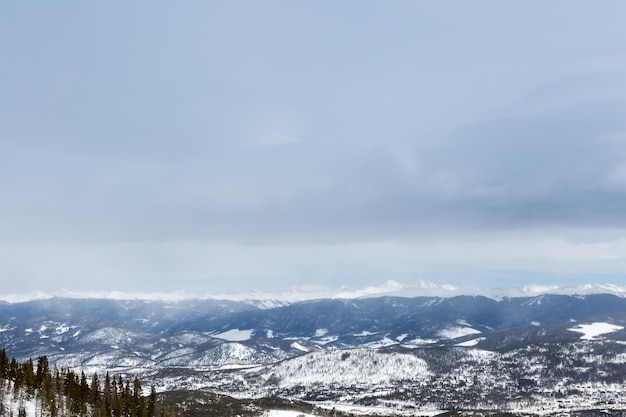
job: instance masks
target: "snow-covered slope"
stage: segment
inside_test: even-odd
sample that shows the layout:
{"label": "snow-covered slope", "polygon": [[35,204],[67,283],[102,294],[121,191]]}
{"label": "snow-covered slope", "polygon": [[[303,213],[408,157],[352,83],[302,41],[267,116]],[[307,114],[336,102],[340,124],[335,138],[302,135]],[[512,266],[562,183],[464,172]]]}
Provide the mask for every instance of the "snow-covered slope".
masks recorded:
{"label": "snow-covered slope", "polygon": [[330,387],[335,385],[354,386],[389,385],[395,382],[410,380],[416,381],[425,380],[430,374],[425,361],[412,355],[401,354],[396,352],[388,353],[373,349],[362,349],[320,351],[298,357],[280,363],[266,371],[264,375],[266,385],[274,384],[281,388],[300,386]]}

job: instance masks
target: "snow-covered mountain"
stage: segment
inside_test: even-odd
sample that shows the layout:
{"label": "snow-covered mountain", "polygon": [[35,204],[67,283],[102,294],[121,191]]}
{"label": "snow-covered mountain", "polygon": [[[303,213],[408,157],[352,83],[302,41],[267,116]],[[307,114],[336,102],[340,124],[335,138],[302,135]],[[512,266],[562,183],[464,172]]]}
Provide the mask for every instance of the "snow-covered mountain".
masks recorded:
{"label": "snow-covered mountain", "polygon": [[[389,346],[396,344],[415,346],[438,344],[446,344],[449,339],[473,340],[480,337],[485,346],[509,329],[527,329],[530,333],[546,326],[588,320],[598,316],[616,316],[626,312],[626,298],[611,294],[569,295],[544,294],[539,296],[494,299],[482,296],[428,297],[391,297],[309,300],[270,308],[255,306],[246,301],[214,300],[183,300],[171,301],[55,298],[0,304],[0,346],[21,360],[46,354],[54,362],[68,366],[96,368],[145,368],[163,366],[217,367],[268,363],[318,350]],[[508,343],[507,339],[496,344],[500,349]]]}
{"label": "snow-covered mountain", "polygon": [[490,409],[503,402],[511,410],[532,405],[557,409],[576,397],[580,406],[580,391],[596,402],[584,404],[587,408],[609,400],[625,407],[618,394],[626,389],[626,299],[617,291],[597,294],[587,288],[591,294],[555,294],[545,290],[541,295],[519,297],[474,295],[426,296],[395,296],[315,299],[296,302],[275,302],[272,306],[264,300],[179,299],[175,300],[50,298],[0,303],[0,347],[21,360],[46,354],[51,363],[93,372],[111,371],[131,375],[136,374],[164,390],[200,388],[240,396],[255,397],[280,396],[337,406],[342,405],[388,407],[405,410],[449,409],[455,403]]}
{"label": "snow-covered mountain", "polygon": [[0,294],[0,301],[12,303],[55,298],[163,301],[213,300],[243,302],[261,308],[272,308],[296,302],[325,299],[344,299],[375,298],[384,296],[395,297],[437,297],[446,298],[466,295],[487,297],[497,300],[508,297],[533,297],[546,294],[557,295],[576,295],[609,294],[626,297],[626,287],[612,284],[587,284],[571,286],[541,285],[529,285],[518,287],[487,288],[438,284],[423,280],[411,283],[401,283],[389,280],[381,285],[358,288],[341,287],[332,289],[312,286],[297,287],[281,291],[252,291],[202,295],[180,291],[164,293],[160,292],[132,293],[117,291],[108,291],[90,292],[70,290],[62,290],[52,293],[37,292],[26,294]]}

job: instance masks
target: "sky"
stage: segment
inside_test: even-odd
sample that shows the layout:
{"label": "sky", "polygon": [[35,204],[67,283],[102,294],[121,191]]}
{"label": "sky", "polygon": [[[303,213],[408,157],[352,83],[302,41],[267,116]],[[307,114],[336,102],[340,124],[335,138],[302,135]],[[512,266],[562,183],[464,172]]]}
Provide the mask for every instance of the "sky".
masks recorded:
{"label": "sky", "polygon": [[271,291],[307,286],[359,288],[387,282],[418,282],[486,287],[596,283],[626,284],[626,3],[622,1],[362,1],[120,1],[98,2],[2,1],[0,15],[0,294],[55,290],[214,293],[254,290]]}

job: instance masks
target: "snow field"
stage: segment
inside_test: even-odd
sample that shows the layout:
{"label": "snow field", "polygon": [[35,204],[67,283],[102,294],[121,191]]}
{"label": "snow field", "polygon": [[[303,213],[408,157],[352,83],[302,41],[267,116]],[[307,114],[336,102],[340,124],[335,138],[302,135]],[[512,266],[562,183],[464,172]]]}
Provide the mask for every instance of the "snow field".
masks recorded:
{"label": "snow field", "polygon": [[229,341],[244,341],[249,340],[252,336],[253,330],[247,330],[233,329],[219,334],[214,334],[211,336],[218,338]]}
{"label": "snow field", "polygon": [[315,352],[283,362],[270,369],[265,376],[266,380],[273,377],[278,379],[280,387],[290,387],[300,385],[312,386],[317,385],[369,386],[373,384],[389,384],[393,381],[412,380],[424,380],[430,373],[425,361],[410,354],[390,353],[383,353],[368,349],[356,349],[348,351],[323,351]]}
{"label": "snow field", "polygon": [[316,416],[311,414],[303,413],[298,411],[288,410],[270,410],[261,415],[264,417],[318,417]]}
{"label": "snow field", "polygon": [[581,337],[582,340],[598,340],[601,335],[618,331],[623,329],[623,326],[615,325],[607,323],[596,322],[589,324],[581,324],[573,328],[568,329],[568,330],[584,334]]}

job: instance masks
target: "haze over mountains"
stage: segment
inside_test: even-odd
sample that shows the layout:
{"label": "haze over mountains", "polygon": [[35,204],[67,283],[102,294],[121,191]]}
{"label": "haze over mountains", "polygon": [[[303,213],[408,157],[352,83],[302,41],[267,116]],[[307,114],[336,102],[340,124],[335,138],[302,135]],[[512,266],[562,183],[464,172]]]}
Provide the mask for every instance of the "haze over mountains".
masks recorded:
{"label": "haze over mountains", "polygon": [[438,284],[423,280],[407,284],[389,280],[382,285],[362,288],[354,288],[342,287],[333,289],[313,286],[299,287],[274,292],[257,290],[244,292],[233,292],[217,294],[205,294],[189,293],[184,291],[166,292],[152,292],[136,293],[120,291],[97,291],[91,292],[60,289],[54,292],[39,292],[23,294],[0,294],[0,301],[13,302],[19,302],[57,297],[68,298],[110,299],[167,300],[173,301],[191,299],[207,299],[241,301],[266,301],[293,302],[318,299],[336,299],[341,298],[350,299],[385,296],[408,297],[430,296],[435,297],[450,297],[462,295],[478,295],[495,299],[506,297],[525,297],[546,294],[578,295],[597,294],[612,294],[620,296],[626,296],[626,286],[620,286],[612,284],[589,284],[569,286],[545,285],[528,285],[521,287],[484,288],[467,286],[461,287],[448,284]]}
{"label": "haze over mountains", "polygon": [[[190,365],[208,367],[268,363],[317,350],[398,345],[447,345],[449,341],[476,335],[474,345],[502,348],[516,341],[494,342],[505,331],[517,333],[528,325],[532,331],[541,328],[542,337],[525,335],[533,340],[552,334],[551,326],[573,327],[570,323],[602,318],[602,322],[623,325],[622,315],[626,314],[626,299],[623,287],[591,285],[565,288],[535,287],[492,289],[457,288],[424,282],[410,285],[403,285],[390,281],[385,286],[354,291],[341,290],[333,292],[294,291],[268,294],[260,293],[238,294],[221,297],[186,298],[180,294],[169,300],[165,294],[153,294],[135,298],[117,299],[111,293],[108,298],[90,298],[42,296],[25,301],[0,303],[0,343],[21,359],[43,355],[68,366],[102,368],[123,365],[132,368]],[[572,339],[574,333],[561,331],[559,338]]]}

